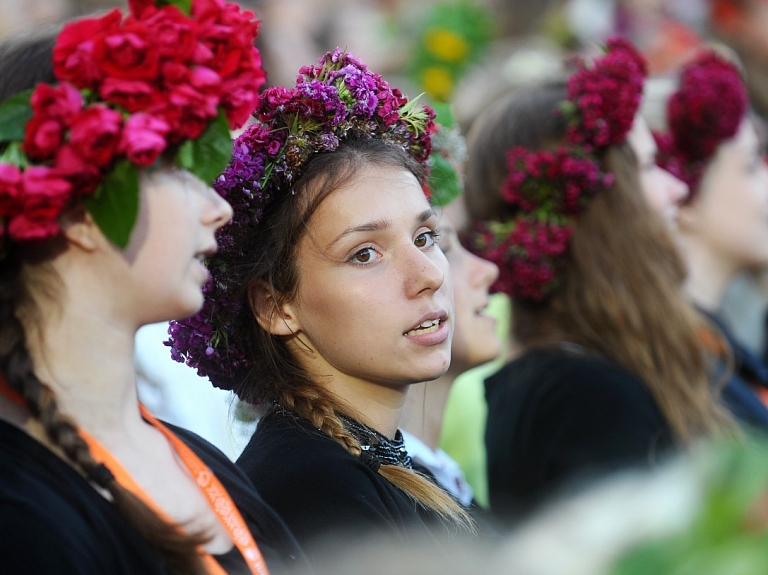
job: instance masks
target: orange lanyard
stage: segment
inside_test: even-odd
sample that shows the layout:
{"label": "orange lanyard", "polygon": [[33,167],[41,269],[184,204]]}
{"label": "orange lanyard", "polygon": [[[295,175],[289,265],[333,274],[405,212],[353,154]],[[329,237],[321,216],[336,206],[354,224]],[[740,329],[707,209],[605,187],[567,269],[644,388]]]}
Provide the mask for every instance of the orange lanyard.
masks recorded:
{"label": "orange lanyard", "polygon": [[[264,559],[246,524],[225,488],[205,464],[188,446],[148,412],[144,406],[139,404],[142,417],[164,435],[194,479],[222,525],[226,530],[247,564],[253,575],[269,575]],[[85,431],[79,430],[81,437],[87,442],[92,454],[96,460],[105,464],[114,475],[119,484],[130,491],[166,520],[171,520],[133,479],[119,462],[96,440]],[[225,571],[212,556],[203,549],[199,549],[207,569],[211,575],[226,575]],[[23,398],[0,377],[0,393],[19,404],[25,406]]]}

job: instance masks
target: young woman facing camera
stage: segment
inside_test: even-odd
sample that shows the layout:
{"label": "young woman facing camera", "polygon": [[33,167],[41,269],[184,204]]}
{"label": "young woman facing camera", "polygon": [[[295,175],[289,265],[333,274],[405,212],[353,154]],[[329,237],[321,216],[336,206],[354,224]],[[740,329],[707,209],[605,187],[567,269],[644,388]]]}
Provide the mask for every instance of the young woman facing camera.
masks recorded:
{"label": "young woman facing camera", "polygon": [[[138,404],[133,356],[135,331],[143,324],[191,315],[200,309],[208,273],[201,260],[216,251],[215,231],[231,219],[232,208],[207,184],[231,158],[229,129],[245,121],[264,76],[253,44],[258,22],[234,4],[195,2],[188,8],[134,1],[127,16],[117,9],[103,16],[70,22],[60,33],[50,54],[59,84],[39,84],[0,106],[3,151],[0,161],[0,220],[3,230],[0,258],[0,475],[0,559],[8,572],[45,573],[262,573],[290,565],[300,552],[282,522],[258,497],[246,477],[214,447],[190,433],[163,425]],[[216,55],[221,33],[232,34],[226,61]]]}
{"label": "young woman facing camera", "polygon": [[469,527],[469,519],[452,498],[424,476],[414,472],[397,427],[409,385],[439,377],[448,369],[453,328],[452,293],[447,260],[436,244],[438,217],[422,190],[434,113],[417,107],[351,55],[338,50],[300,71],[296,87],[267,89],[255,123],[236,140],[234,159],[217,183],[217,188],[234,206],[234,219],[219,235],[220,251],[208,261],[213,276],[202,313],[171,327],[173,353],[209,376],[215,385],[234,390],[241,399],[261,406],[264,412],[253,438],[237,461],[316,559],[324,553],[319,538],[372,534],[400,539],[409,533],[445,532],[445,525]]}

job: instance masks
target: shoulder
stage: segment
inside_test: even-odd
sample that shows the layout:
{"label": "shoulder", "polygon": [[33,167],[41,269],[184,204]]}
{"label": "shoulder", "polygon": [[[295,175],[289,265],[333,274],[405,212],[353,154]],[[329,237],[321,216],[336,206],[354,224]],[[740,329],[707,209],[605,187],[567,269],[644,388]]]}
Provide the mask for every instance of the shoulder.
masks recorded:
{"label": "shoulder", "polygon": [[169,424],[164,424],[170,429],[195,452],[219,480],[230,496],[246,522],[252,534],[271,569],[275,570],[276,563],[282,567],[293,566],[303,560],[303,554],[289,529],[269,504],[265,502],[244,472],[222,452],[211,443],[191,431]]}
{"label": "shoulder", "polygon": [[304,421],[282,416],[267,416],[259,425],[251,441],[237,461],[254,483],[261,494],[284,519],[303,546],[332,533],[340,533],[361,535],[373,532],[400,533],[415,522],[421,522],[421,518],[411,498],[329,437]]}
{"label": "shoulder", "polygon": [[564,466],[566,461],[575,466],[596,461],[650,460],[658,450],[664,450],[673,444],[672,432],[648,387],[638,377],[612,362],[597,357],[576,357],[563,354],[561,358],[549,354],[546,358],[532,354],[521,361],[535,363],[520,381],[513,374],[503,385],[513,387],[520,382],[521,391],[508,390],[495,403],[490,400],[486,441],[490,458],[506,458],[511,450],[516,454],[538,462],[558,461]]}
{"label": "shoulder", "polygon": [[305,421],[283,416],[270,415],[260,422],[254,435],[236,462],[256,484],[268,486],[270,490],[307,484],[310,489],[330,493],[344,493],[345,497],[354,497],[357,490],[368,491],[378,483],[380,476],[326,434],[314,428]]}
{"label": "shoulder", "polygon": [[640,378],[613,362],[599,357],[569,354],[550,350],[534,350],[509,363],[486,381],[486,391],[489,399],[511,397],[518,398],[525,396],[534,401],[552,404],[562,401],[575,401],[577,405],[586,404],[588,408],[598,409],[603,402],[625,404],[652,400],[649,390]]}
{"label": "shoulder", "polygon": [[[97,493],[85,479],[45,447],[18,429],[0,422],[0,514],[0,561],[7,572],[52,573],[97,573],[167,573],[148,545],[127,523],[110,502]],[[24,566],[16,570],[13,565]]]}

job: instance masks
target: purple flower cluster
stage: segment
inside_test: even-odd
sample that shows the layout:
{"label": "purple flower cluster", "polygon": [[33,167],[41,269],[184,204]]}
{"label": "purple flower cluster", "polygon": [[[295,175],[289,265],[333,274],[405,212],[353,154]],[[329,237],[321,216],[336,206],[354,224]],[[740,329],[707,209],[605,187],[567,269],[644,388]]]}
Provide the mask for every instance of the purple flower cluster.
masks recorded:
{"label": "purple flower cluster", "polygon": [[232,161],[214,184],[215,189],[233,205],[233,220],[217,233],[219,251],[206,262],[212,276],[204,289],[205,302],[201,312],[187,319],[171,322],[169,344],[173,359],[197,368],[200,375],[209,377],[215,386],[227,389],[248,377],[254,369],[244,344],[243,330],[253,329],[255,323],[242,290],[246,280],[241,262],[247,261],[258,248],[249,241],[253,229],[262,223],[265,211],[272,203],[290,193],[293,183],[310,157],[321,152],[333,151],[347,137],[378,137],[401,146],[425,166],[431,150],[431,135],[434,131],[434,112],[428,107],[416,108],[396,89],[350,54],[338,49],[321,58],[318,65],[302,67],[294,88],[272,87],[263,92],[260,105],[254,114],[258,121],[251,125],[235,140]]}
{"label": "purple flower cluster", "polygon": [[586,208],[591,198],[611,187],[614,180],[613,175],[602,171],[596,152],[606,146],[623,142],[632,126],[640,101],[645,73],[645,63],[633,46],[623,39],[610,39],[607,44],[607,54],[588,67],[583,61],[568,81],[567,98],[560,108],[569,122],[564,144],[553,151],[532,151],[520,146],[507,152],[508,177],[502,190],[503,198],[512,206],[513,218],[505,222],[478,222],[468,240],[470,249],[500,266],[500,275],[494,288],[511,296],[539,302],[545,300],[559,285],[565,255],[572,232],[569,222]]}

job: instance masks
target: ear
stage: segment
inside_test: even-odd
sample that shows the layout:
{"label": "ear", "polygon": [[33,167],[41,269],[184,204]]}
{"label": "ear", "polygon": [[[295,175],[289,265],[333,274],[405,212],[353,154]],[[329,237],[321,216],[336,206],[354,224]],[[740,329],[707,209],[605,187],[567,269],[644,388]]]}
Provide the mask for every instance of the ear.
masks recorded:
{"label": "ear", "polygon": [[301,331],[301,326],[295,306],[287,301],[283,294],[277,293],[263,282],[259,281],[249,290],[249,301],[253,315],[261,327],[269,333],[279,336],[286,336],[295,335]]}
{"label": "ear", "polygon": [[68,244],[75,246],[87,252],[94,252],[104,243],[105,238],[90,214],[83,206],[68,211],[62,215],[61,222],[62,233]]}

